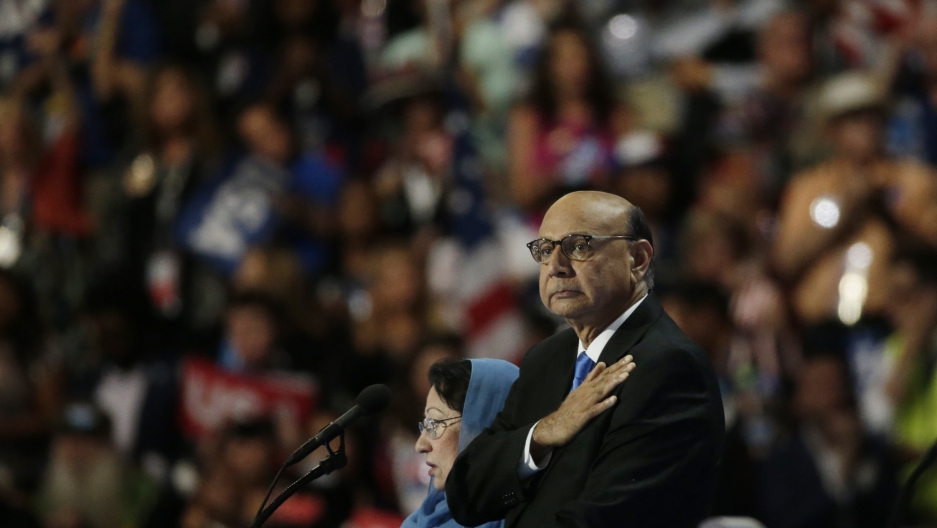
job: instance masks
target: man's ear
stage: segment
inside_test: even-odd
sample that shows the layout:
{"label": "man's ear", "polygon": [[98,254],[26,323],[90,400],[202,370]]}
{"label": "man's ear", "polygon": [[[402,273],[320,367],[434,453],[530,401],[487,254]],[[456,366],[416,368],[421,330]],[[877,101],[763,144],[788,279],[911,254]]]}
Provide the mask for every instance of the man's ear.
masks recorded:
{"label": "man's ear", "polygon": [[632,243],[632,254],[633,258],[631,272],[634,282],[637,283],[642,281],[646,277],[652,261],[654,253],[654,249],[647,240],[642,239]]}

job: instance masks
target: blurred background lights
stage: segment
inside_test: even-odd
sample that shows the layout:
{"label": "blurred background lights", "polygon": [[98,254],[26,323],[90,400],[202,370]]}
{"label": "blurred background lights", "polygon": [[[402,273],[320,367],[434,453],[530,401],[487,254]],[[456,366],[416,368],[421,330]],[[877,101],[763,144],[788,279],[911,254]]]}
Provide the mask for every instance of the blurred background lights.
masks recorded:
{"label": "blurred background lights", "polygon": [[850,326],[858,322],[862,314],[862,308],[864,304],[868,289],[867,278],[860,273],[850,272],[843,275],[839,284],[839,289],[840,301],[837,308],[837,314],[842,323]]}
{"label": "blurred background lights", "polygon": [[22,239],[24,228],[24,224],[18,214],[8,214],[3,220],[3,224],[0,227],[0,268],[7,269],[12,268],[19,260],[22,253]]}
{"label": "blurred background lights", "polygon": [[626,40],[630,39],[636,35],[638,30],[638,23],[632,16],[625,14],[619,14],[610,19],[608,26],[609,31],[616,39]]}
{"label": "blurred background lights", "polygon": [[841,322],[850,326],[858,322],[861,317],[868,292],[868,278],[869,268],[873,259],[873,251],[867,243],[859,241],[853,244],[848,248],[845,258],[845,271],[841,278],[838,286],[839,300],[837,308],[837,314]]}
{"label": "blurred background lights", "polygon": [[848,264],[852,267],[864,269],[869,267],[873,258],[873,252],[869,245],[864,242],[857,242],[851,246],[847,252],[847,256]]}
{"label": "blurred background lights", "polygon": [[833,199],[827,196],[820,196],[811,203],[810,210],[811,219],[818,225],[823,228],[828,229],[834,227],[838,222],[840,218],[840,209],[838,203]]}

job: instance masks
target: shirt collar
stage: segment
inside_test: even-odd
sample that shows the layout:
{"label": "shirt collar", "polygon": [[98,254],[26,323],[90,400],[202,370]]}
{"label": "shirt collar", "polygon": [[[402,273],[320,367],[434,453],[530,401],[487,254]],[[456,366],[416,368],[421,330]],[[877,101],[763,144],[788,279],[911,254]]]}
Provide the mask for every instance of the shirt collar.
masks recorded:
{"label": "shirt collar", "polygon": [[587,350],[580,339],[578,346],[577,358],[579,354],[586,353],[592,361],[597,363],[600,356],[606,345],[614,334],[643,301],[648,296],[646,295],[630,307],[595,338]]}

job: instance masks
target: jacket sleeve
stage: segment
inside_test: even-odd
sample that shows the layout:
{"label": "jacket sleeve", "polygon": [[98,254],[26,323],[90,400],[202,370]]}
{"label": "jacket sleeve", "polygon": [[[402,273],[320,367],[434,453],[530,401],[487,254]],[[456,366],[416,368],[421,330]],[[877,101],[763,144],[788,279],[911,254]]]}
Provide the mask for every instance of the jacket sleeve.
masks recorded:
{"label": "jacket sleeve", "polygon": [[643,355],[637,371],[620,387],[619,400],[598,456],[589,471],[585,488],[578,498],[562,507],[557,514],[557,525],[566,528],[638,527],[645,528],[676,526],[671,516],[684,505],[674,503],[672,498],[693,493],[707,493],[707,486],[698,477],[711,473],[721,448],[718,429],[714,427],[710,396],[703,370],[690,352],[672,348]]}
{"label": "jacket sleeve", "polygon": [[517,470],[526,442],[527,434],[534,423],[518,426],[514,422],[516,393],[522,381],[518,379],[511,388],[502,410],[491,425],[475,438],[458,456],[447,478],[446,487],[447,500],[454,520],[463,526],[474,526],[503,519],[509,510],[523,499],[523,487]]}

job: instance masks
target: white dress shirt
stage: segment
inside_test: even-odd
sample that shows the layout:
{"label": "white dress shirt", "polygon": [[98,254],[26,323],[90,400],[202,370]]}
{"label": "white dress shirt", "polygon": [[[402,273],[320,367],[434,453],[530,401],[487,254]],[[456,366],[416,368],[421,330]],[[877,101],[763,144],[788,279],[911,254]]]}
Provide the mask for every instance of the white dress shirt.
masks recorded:
{"label": "white dress shirt", "polygon": [[[614,321],[594,339],[588,349],[584,345],[580,339],[578,345],[577,358],[585,352],[594,363],[598,363],[599,358],[606,345],[614,334],[643,301],[648,296],[645,295]],[[519,477],[523,480],[531,476],[546,467],[552,456],[552,451],[546,455],[538,466],[530,453],[530,447],[534,430],[539,423],[539,420],[530,430],[528,434],[523,455],[518,466]]]}

